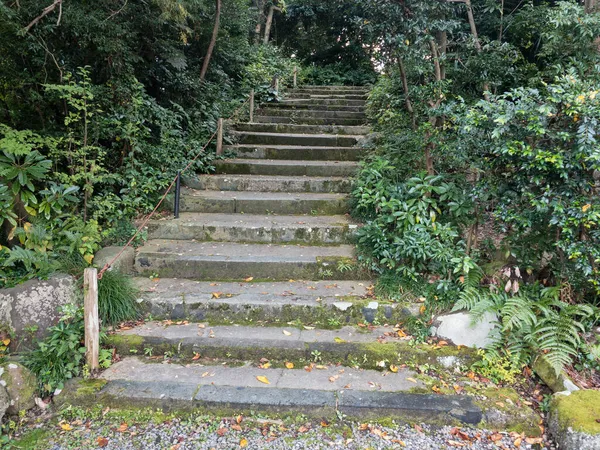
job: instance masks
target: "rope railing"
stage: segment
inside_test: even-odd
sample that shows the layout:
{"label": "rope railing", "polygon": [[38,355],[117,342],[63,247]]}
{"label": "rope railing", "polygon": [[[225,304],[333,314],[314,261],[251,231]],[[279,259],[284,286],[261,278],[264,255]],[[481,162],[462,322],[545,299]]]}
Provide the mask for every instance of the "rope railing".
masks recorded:
{"label": "rope railing", "polygon": [[[179,184],[181,175],[188,171],[192,166],[205,151],[215,138],[217,138],[217,155],[220,156],[223,150],[223,123],[224,119],[219,119],[217,129],[198,153],[189,162],[183,169],[179,171],[166,190],[151,213],[146,216],[133,235],[112,260],[105,264],[99,272],[97,276],[100,281],[102,277],[123,254],[131,245],[140,234],[152,218],[158,211],[161,206],[174,187]],[[234,111],[230,117],[226,119],[228,121],[235,117],[244,108],[246,104],[250,103],[253,110],[254,108],[254,90],[252,90],[249,97]],[[249,116],[253,117],[253,111],[251,111]]]}

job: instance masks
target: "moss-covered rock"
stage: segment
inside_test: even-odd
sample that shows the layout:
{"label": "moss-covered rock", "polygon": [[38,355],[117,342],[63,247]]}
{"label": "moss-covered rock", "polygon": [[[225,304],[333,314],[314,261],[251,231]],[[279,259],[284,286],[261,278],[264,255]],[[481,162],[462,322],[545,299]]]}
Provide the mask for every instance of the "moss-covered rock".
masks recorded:
{"label": "moss-covered rock", "polygon": [[76,405],[86,407],[93,407],[96,403],[97,395],[107,382],[106,380],[98,379],[86,379],[76,378],[67,381],[62,392],[57,396],[54,397],[54,402],[57,407],[72,405]]}
{"label": "moss-covered rock", "polygon": [[581,390],[567,394],[556,394],[550,407],[549,429],[561,449],[572,450],[600,450],[600,391],[588,390]]}
{"label": "moss-covered rock", "polygon": [[545,356],[539,355],[534,362],[532,366],[534,371],[542,381],[556,393],[565,391],[572,392],[580,389],[568,378],[568,376],[563,372],[557,373]]}
{"label": "moss-covered rock", "polygon": [[18,415],[20,411],[25,411],[35,407],[35,397],[37,386],[35,376],[26,368],[21,364],[17,362],[9,362],[0,366],[0,376],[1,384],[5,385],[6,390],[10,399],[10,404],[6,412],[11,415]]}

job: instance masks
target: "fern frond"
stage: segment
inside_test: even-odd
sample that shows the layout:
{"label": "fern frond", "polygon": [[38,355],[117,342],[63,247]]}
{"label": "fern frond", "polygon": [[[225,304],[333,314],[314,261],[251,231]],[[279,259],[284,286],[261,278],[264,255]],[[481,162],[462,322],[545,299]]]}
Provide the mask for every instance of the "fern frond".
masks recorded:
{"label": "fern frond", "polygon": [[510,331],[514,329],[521,329],[525,327],[533,327],[537,321],[537,318],[532,309],[532,303],[530,299],[524,296],[516,296],[514,297],[508,297],[501,309],[501,314],[504,331]]}

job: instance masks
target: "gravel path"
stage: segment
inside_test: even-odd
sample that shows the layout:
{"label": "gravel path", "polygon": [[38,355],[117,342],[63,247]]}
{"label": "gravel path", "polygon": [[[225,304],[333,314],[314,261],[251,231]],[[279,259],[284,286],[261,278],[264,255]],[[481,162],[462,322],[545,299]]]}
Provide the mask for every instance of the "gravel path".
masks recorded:
{"label": "gravel path", "polygon": [[375,450],[384,449],[430,450],[463,448],[476,450],[491,449],[552,449],[549,444],[533,445],[514,433],[496,433],[484,430],[446,427],[439,429],[424,425],[420,427],[399,426],[391,428],[357,423],[329,424],[315,422],[299,425],[286,426],[281,423],[242,420],[239,425],[235,420],[208,421],[204,418],[184,421],[177,419],[158,424],[150,423],[135,426],[100,420],[89,422],[78,421],[57,426],[50,436],[45,437],[49,449],[56,450],[78,449],[141,450],[242,449],[371,449]]}

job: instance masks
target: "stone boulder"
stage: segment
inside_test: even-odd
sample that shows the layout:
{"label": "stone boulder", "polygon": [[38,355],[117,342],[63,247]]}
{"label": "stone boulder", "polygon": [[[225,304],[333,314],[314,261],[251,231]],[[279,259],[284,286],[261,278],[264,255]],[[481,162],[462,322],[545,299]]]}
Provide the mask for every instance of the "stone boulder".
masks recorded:
{"label": "stone boulder", "polygon": [[600,391],[590,390],[580,390],[571,393],[567,391],[555,395],[550,405],[549,426],[549,431],[562,450],[600,450]]}
{"label": "stone boulder", "polygon": [[[111,269],[126,274],[132,274],[136,271],[134,270],[135,254],[135,250],[128,246],[113,264],[112,263]],[[117,257],[122,250],[122,247],[110,246],[101,249],[94,255],[94,265],[100,269]]]}
{"label": "stone boulder", "polygon": [[474,324],[472,316],[467,312],[458,312],[456,313],[445,314],[436,317],[432,329],[432,334],[446,340],[450,340],[456,345],[460,345],[470,347],[482,348],[486,346],[490,343],[490,335],[496,324],[497,320],[495,315],[490,313],[486,313],[479,322]]}
{"label": "stone boulder", "polygon": [[71,276],[58,274],[51,277],[47,280],[31,280],[12,288],[0,289],[0,325],[6,326],[13,331],[16,337],[11,344],[11,348],[21,350],[31,347],[32,341],[36,339],[44,339],[48,328],[56,324],[60,316],[59,310],[61,306],[74,302],[78,291],[75,280]]}
{"label": "stone boulder", "polygon": [[532,366],[533,371],[535,372],[542,381],[556,393],[566,391],[571,392],[579,390],[579,387],[574,384],[564,371],[557,374],[555,370],[544,355],[539,355],[535,360]]}
{"label": "stone boulder", "polygon": [[27,411],[35,406],[35,397],[37,386],[35,377],[30,371],[21,364],[17,362],[8,362],[0,367],[0,383],[5,388],[10,400],[8,409],[6,412],[11,415],[18,415],[20,411]]}

